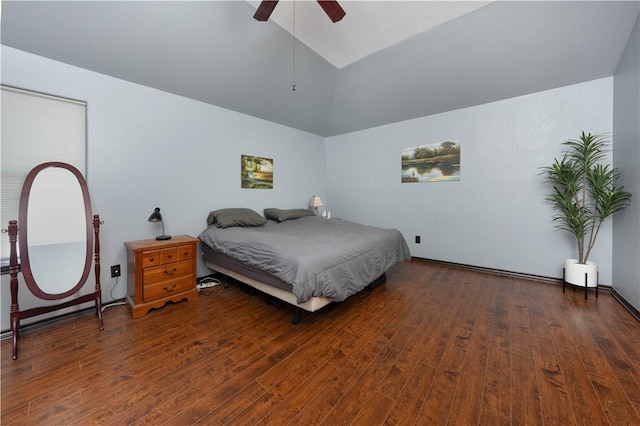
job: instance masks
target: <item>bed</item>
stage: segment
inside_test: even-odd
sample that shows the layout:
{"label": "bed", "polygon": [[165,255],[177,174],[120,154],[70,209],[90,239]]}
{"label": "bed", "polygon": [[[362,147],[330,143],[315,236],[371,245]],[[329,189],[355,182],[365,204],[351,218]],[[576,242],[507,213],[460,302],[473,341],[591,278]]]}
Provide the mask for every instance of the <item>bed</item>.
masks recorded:
{"label": "bed", "polygon": [[209,268],[257,289],[279,300],[293,305],[296,309],[292,323],[299,322],[299,309],[313,312],[332,302],[340,302],[353,295],[384,280],[386,273],[395,263],[411,259],[409,248],[402,234],[397,229],[384,229],[360,224],[344,220],[323,218],[306,209],[264,209],[264,217],[249,209],[238,208],[212,211],[207,219],[208,226],[199,236],[202,246],[202,254],[206,264]]}

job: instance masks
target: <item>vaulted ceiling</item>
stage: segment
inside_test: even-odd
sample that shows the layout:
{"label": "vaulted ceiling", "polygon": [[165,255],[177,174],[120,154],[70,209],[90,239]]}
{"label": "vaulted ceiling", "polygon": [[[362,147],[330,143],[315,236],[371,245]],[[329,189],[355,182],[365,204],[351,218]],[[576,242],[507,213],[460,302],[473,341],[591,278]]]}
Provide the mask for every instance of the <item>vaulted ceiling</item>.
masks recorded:
{"label": "vaulted ceiling", "polygon": [[[338,68],[342,68],[364,57],[473,11],[491,2],[487,1],[339,1],[349,14],[344,22],[334,24],[323,11],[315,0],[279,1],[269,18],[295,36],[299,41],[319,54],[325,59]],[[261,0],[247,0],[256,8],[261,4]]]}
{"label": "vaulted ceiling", "polygon": [[408,2],[346,1],[339,2],[348,14],[337,25],[330,22],[316,3],[299,3],[296,10],[295,91],[291,87],[293,68],[293,45],[290,5],[281,1],[269,22],[258,22],[252,18],[257,2],[237,1],[2,1],[1,44],[59,61],[324,136],[336,135],[613,75],[640,9],[638,1],[583,1]]}

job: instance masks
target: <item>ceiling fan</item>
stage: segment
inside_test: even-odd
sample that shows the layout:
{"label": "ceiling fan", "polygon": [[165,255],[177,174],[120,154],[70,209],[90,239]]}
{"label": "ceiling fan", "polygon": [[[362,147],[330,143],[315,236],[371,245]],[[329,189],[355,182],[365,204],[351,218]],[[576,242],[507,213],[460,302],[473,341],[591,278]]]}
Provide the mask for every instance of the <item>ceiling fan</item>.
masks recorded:
{"label": "ceiling fan", "polygon": [[[331,20],[335,23],[341,20],[346,14],[346,13],[336,0],[317,0],[322,8]],[[271,1],[263,0],[258,7],[256,12],[253,17],[259,21],[267,21],[277,4],[278,0]]]}

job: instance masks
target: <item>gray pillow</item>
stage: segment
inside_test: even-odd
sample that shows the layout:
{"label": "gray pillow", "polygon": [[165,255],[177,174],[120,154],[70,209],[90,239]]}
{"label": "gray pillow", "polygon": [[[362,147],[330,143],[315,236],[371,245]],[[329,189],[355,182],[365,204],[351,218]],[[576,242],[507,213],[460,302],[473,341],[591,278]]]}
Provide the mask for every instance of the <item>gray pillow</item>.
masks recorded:
{"label": "gray pillow", "polygon": [[226,209],[221,209],[210,212],[207,220],[207,224],[210,225],[216,222],[218,227],[223,228],[238,226],[261,226],[267,223],[267,220],[251,209],[245,208],[228,208]]}
{"label": "gray pillow", "polygon": [[264,210],[264,216],[268,219],[277,221],[282,222],[288,220],[295,219],[307,216],[315,216],[315,212],[305,209],[283,209],[269,208]]}

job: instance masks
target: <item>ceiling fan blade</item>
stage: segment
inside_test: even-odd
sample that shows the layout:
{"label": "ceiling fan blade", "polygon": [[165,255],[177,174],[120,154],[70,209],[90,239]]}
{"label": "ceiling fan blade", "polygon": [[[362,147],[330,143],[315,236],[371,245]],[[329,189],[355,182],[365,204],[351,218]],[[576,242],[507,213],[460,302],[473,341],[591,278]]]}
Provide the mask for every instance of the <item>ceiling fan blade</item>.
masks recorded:
{"label": "ceiling fan blade", "polygon": [[318,0],[318,2],[330,19],[335,23],[341,20],[346,14],[346,13],[336,0]]}
{"label": "ceiling fan blade", "polygon": [[253,17],[259,21],[267,21],[279,1],[277,0],[272,1],[268,0],[263,0],[260,4],[255,13]]}

